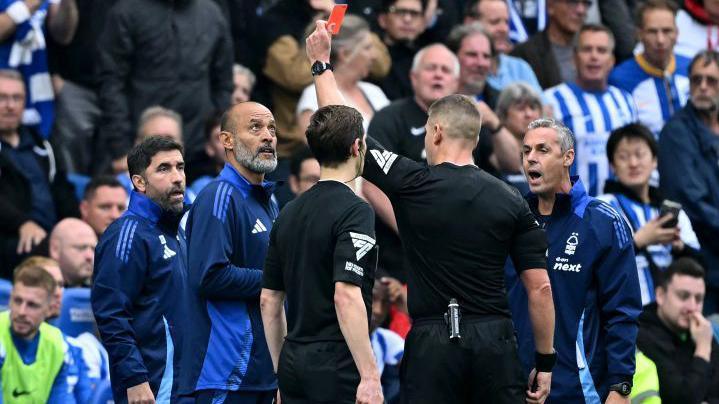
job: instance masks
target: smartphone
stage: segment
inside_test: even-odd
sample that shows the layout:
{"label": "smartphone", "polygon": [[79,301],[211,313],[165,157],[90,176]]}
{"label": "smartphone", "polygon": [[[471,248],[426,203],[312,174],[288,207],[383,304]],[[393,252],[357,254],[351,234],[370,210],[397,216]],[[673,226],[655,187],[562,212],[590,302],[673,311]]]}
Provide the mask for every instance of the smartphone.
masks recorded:
{"label": "smartphone", "polygon": [[682,205],[676,202],[669,200],[664,200],[660,208],[660,217],[670,214],[674,217],[662,225],[663,228],[675,228],[678,224],[678,216],[681,209]]}
{"label": "smartphone", "polygon": [[329,30],[332,35],[336,35],[339,33],[348,5],[346,4],[336,4],[333,8],[331,13],[328,19],[327,25]]}

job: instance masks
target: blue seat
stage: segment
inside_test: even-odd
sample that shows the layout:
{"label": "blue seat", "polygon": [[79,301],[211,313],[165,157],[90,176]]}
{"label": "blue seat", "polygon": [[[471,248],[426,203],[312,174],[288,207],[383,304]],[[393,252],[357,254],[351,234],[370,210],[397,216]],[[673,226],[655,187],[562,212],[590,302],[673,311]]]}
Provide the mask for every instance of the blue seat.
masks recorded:
{"label": "blue seat", "polygon": [[12,288],[12,283],[5,279],[0,279],[0,312],[3,311],[8,310],[9,306],[10,295]]}
{"label": "blue seat", "polygon": [[90,298],[91,288],[66,288],[64,291],[61,313],[55,325],[62,330],[64,334],[72,337],[76,337],[85,332],[93,334],[96,327],[91,305]]}
{"label": "blue seat", "polygon": [[74,187],[75,191],[75,195],[78,202],[82,201],[84,197],[84,192],[86,187],[91,180],[89,176],[74,173],[70,173],[66,175],[68,180]]}
{"label": "blue seat", "polygon": [[107,404],[113,402],[113,398],[111,384],[109,380],[103,380],[95,387],[95,391],[91,400],[91,404]]}

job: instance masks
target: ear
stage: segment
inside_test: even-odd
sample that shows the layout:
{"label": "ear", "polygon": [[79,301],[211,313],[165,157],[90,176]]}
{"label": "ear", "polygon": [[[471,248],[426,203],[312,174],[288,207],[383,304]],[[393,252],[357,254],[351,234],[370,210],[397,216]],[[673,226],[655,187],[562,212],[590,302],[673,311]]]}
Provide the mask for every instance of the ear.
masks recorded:
{"label": "ear", "polygon": [[146,182],[144,178],[140,175],[135,174],[137,175],[133,175],[131,179],[134,186],[139,192],[144,193],[146,192]]}
{"label": "ear", "polygon": [[84,220],[88,215],[89,204],[86,200],[82,200],[79,206],[79,209],[81,214],[81,218]]}
{"label": "ear", "polygon": [[59,246],[59,240],[50,237],[49,246],[49,251],[50,258],[57,260],[58,260],[60,247]]}
{"label": "ear", "polygon": [[234,139],[233,135],[229,132],[225,131],[221,131],[219,135],[219,138],[221,143],[226,150],[233,150],[234,146]]}
{"label": "ear", "polygon": [[293,175],[289,175],[288,177],[288,181],[290,188],[291,192],[296,195],[298,193],[299,189],[299,179],[297,176]]}
{"label": "ear", "polygon": [[432,142],[434,145],[438,145],[442,142],[443,138],[443,136],[442,127],[437,123],[432,124],[434,128],[434,132],[432,136]]}
{"label": "ear", "polygon": [[387,23],[386,18],[387,20],[387,15],[384,13],[382,13],[378,15],[378,20],[377,18],[378,24],[383,30],[386,30]]}
{"label": "ear", "polygon": [[360,155],[360,151],[362,147],[361,144],[361,139],[358,138],[353,141],[350,152],[351,157],[357,157]]}
{"label": "ear", "polygon": [[570,167],[573,163],[575,157],[575,153],[574,149],[570,149],[564,154],[563,161],[563,166],[566,167]]}
{"label": "ear", "polygon": [[666,298],[666,290],[661,286],[657,286],[655,289],[655,299],[658,305],[660,306],[664,305]]}

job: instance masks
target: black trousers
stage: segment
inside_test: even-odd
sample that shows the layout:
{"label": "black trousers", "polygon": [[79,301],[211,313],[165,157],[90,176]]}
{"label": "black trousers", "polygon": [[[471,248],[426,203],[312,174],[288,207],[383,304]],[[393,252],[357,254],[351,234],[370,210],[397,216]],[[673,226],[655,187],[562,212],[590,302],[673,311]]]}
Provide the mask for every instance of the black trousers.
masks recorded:
{"label": "black trousers", "polygon": [[285,341],[280,355],[278,367],[278,381],[282,402],[287,404],[302,403],[344,403],[355,404],[356,393],[360,380],[359,374],[348,347],[345,342],[330,342],[298,343]]}
{"label": "black trousers", "polygon": [[481,403],[496,404],[525,402],[526,385],[517,351],[517,344],[511,320],[502,318],[492,319],[462,319],[460,326],[461,341],[454,342],[449,340],[447,327],[443,320],[419,320],[415,322],[407,337],[400,371],[402,403],[458,403]]}

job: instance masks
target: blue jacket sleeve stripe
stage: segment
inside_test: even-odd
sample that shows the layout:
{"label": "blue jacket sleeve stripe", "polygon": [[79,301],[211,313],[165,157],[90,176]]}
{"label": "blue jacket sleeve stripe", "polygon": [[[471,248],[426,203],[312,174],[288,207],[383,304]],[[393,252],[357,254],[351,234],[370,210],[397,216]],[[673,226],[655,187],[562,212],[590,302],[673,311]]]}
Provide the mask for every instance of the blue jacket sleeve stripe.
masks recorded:
{"label": "blue jacket sleeve stripe", "polygon": [[129,231],[129,236],[127,237],[127,241],[123,249],[125,250],[124,255],[122,261],[125,263],[127,263],[129,259],[133,240],[136,228],[137,228],[137,222],[133,222],[132,226]]}
{"label": "blue jacket sleeve stripe", "polygon": [[230,205],[231,197],[232,191],[233,193],[232,187],[228,185],[226,194],[224,196],[221,213],[221,215],[223,223],[225,221],[229,205]]}
{"label": "blue jacket sleeve stripe", "polygon": [[224,183],[220,183],[215,192],[214,202],[213,207],[213,216],[221,220],[218,207],[219,206],[219,202],[221,199],[221,195],[224,191],[228,184]]}
{"label": "blue jacket sleeve stripe", "polygon": [[115,250],[115,254],[117,258],[122,259],[122,248],[127,231],[128,227],[133,223],[129,220],[124,222],[123,225],[121,229],[120,236],[118,239],[117,245]]}
{"label": "blue jacket sleeve stripe", "polygon": [[625,228],[622,224],[622,219],[618,215],[612,208],[607,206],[603,203],[597,204],[597,209],[602,213],[610,217],[612,221],[617,237],[620,242],[620,246],[625,245],[628,241],[628,236]]}

